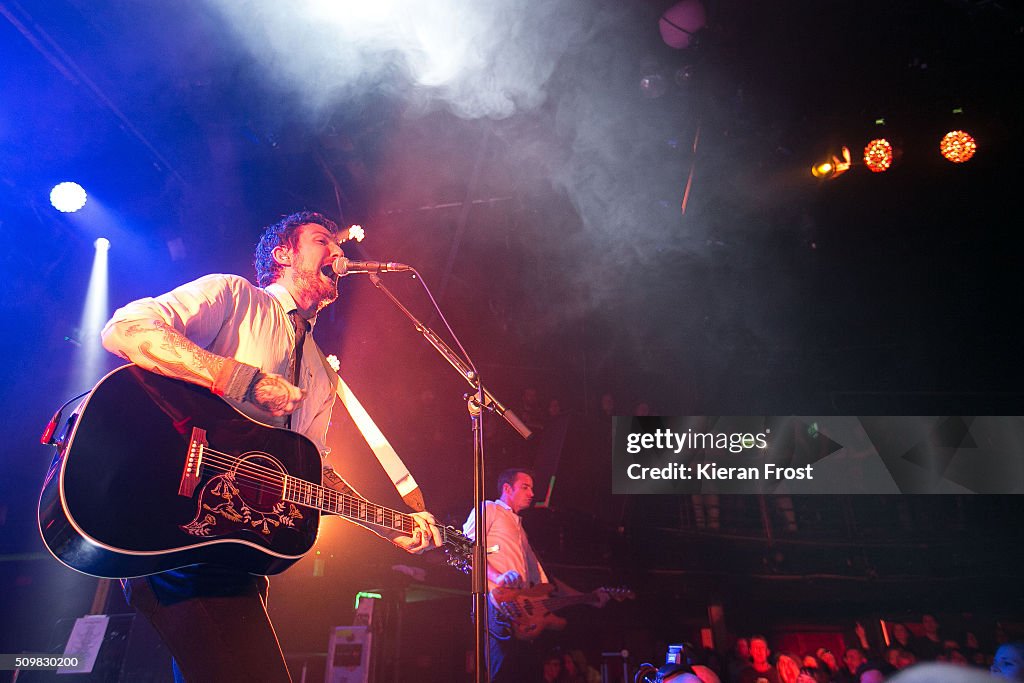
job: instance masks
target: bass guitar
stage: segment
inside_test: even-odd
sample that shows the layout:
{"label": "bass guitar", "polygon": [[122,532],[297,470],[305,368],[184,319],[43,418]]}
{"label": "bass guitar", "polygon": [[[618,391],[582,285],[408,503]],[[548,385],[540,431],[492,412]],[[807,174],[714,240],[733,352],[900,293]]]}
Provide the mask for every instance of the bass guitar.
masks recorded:
{"label": "bass guitar", "polygon": [[568,622],[553,612],[577,604],[585,604],[601,606],[609,599],[620,601],[634,598],[635,594],[628,589],[603,587],[589,593],[554,596],[555,584],[544,583],[532,587],[519,589],[503,586],[496,586],[491,592],[492,599],[512,635],[521,640],[534,640],[546,629],[561,630]]}
{"label": "bass guitar", "polygon": [[[197,563],[217,563],[257,574],[278,574],[303,556],[316,542],[321,512],[332,514],[378,528],[411,536],[416,526],[411,516],[373,503],[355,493],[341,492],[321,486],[322,462],[316,445],[302,434],[254,421],[204,388],[128,365],[112,371],[96,385],[69,426],[48,471],[38,505],[39,531],[48,550],[60,561],[76,571],[104,578],[123,578],[146,575]],[[439,528],[449,564],[468,572],[472,554],[472,542],[452,526]]]}

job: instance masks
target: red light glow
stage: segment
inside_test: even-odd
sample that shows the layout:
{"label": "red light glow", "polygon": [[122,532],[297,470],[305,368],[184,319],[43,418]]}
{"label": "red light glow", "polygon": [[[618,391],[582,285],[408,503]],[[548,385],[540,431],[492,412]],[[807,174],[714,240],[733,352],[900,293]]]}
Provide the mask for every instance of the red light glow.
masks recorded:
{"label": "red light glow", "polygon": [[977,144],[974,138],[966,132],[961,130],[958,130],[947,133],[940,142],[940,151],[943,157],[954,163],[962,163],[967,161],[973,157],[977,150]]}
{"label": "red light glow", "polygon": [[885,172],[891,167],[894,155],[891,143],[885,139],[883,138],[873,140],[865,147],[864,154],[864,158],[865,164],[870,171],[877,173]]}

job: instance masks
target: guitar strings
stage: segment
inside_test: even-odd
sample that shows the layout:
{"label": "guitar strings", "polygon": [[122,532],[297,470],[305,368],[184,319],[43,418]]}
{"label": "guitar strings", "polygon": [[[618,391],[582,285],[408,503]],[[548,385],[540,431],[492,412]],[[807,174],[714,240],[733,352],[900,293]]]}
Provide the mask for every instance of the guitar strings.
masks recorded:
{"label": "guitar strings", "polygon": [[[291,498],[285,494],[285,482],[284,477],[288,475],[221,454],[224,458],[213,455],[205,460],[204,466],[215,471],[233,471],[241,475],[233,480],[234,485],[241,491],[260,494],[260,483],[273,485],[273,494],[300,505],[338,512],[356,519],[374,523],[379,516],[374,513],[374,508],[380,509],[385,522],[378,525],[399,531],[412,531],[413,523],[402,513],[389,510],[352,496],[324,488],[303,480],[295,479],[313,487],[310,491],[313,500],[308,503],[302,501],[298,488],[293,488]],[[369,506],[363,511],[359,509],[363,504]],[[259,470],[270,471],[270,477]],[[388,523],[388,511],[392,522]],[[401,525],[396,527],[394,521]]]}
{"label": "guitar strings", "polygon": [[[602,588],[590,593],[575,595],[557,596],[537,599],[533,599],[546,609],[550,611],[555,611],[578,602],[585,603],[598,600],[595,594],[599,591],[606,592],[610,599],[620,602],[631,597],[631,591],[622,589],[606,588]],[[513,602],[518,598],[513,598],[509,602]]]}
{"label": "guitar strings", "polygon": [[[203,451],[208,457],[204,461],[217,464],[209,468],[226,472],[232,470],[243,473],[253,480],[274,485],[284,491],[285,485],[283,477],[290,476],[272,468],[207,447]],[[392,524],[380,525],[399,531],[413,531],[416,526],[408,514],[377,505],[360,497],[333,490],[292,476],[295,481],[300,481],[323,491],[323,499],[337,498],[337,510],[354,518],[370,522],[375,520],[357,514],[353,511],[362,504],[381,511],[387,519],[387,513],[400,520],[402,526],[397,528]],[[462,547],[471,545],[472,541],[457,530],[446,525],[427,522],[431,526],[437,528],[441,533],[443,543]],[[245,483],[235,480],[240,490],[246,488],[254,493],[259,493],[258,484]]]}
{"label": "guitar strings", "polygon": [[[248,479],[248,483],[254,482],[268,484],[280,489],[283,496],[286,485],[285,477],[291,476],[269,467],[260,465],[242,458],[237,458],[229,454],[206,448],[205,452],[208,456],[204,460],[212,469],[222,471],[234,471],[241,474]],[[398,517],[408,516],[403,513],[370,503],[364,499],[337,491],[300,479],[292,477],[294,481],[308,485],[313,496],[324,500],[336,498],[339,505],[348,506],[359,504],[366,504],[385,513],[389,512]]]}
{"label": "guitar strings", "polygon": [[[204,451],[211,456],[204,459],[209,463],[214,463],[218,466],[211,468],[226,471],[232,470],[239,472],[255,481],[273,485],[280,488],[284,493],[285,487],[285,477],[291,476],[274,469],[254,463],[248,460],[208,448]],[[378,508],[382,511],[404,516],[401,512],[378,506],[364,499],[327,488],[295,477],[290,477],[295,481],[308,485],[312,494],[320,493],[319,499],[337,498],[339,503],[348,504],[353,502],[364,503]]]}
{"label": "guitar strings", "polygon": [[[207,447],[204,450],[204,463],[216,463],[211,469],[227,472],[233,470],[241,473],[250,480],[280,487],[284,499],[285,483],[284,477],[291,476],[269,467]],[[380,510],[387,519],[387,513],[391,513],[393,519],[400,520],[402,527],[396,529],[393,525],[381,525],[400,531],[412,531],[416,527],[408,514],[377,505],[357,496],[350,495],[292,477],[296,481],[300,481],[313,487],[313,491],[322,491],[322,499],[337,498],[337,509],[341,511],[352,509],[364,504]],[[463,535],[448,526],[435,523],[427,523],[442,532],[442,539],[444,543],[463,542]],[[250,482],[243,484],[236,480],[235,484],[241,489],[246,488],[255,493],[259,493],[259,486]],[[373,522],[354,513],[348,513],[353,517]]]}

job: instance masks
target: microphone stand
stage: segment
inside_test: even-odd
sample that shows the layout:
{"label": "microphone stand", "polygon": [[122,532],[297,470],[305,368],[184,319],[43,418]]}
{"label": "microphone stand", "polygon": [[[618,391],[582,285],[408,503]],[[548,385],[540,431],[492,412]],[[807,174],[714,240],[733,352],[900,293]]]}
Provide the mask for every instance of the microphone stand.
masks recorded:
{"label": "microphone stand", "polygon": [[[501,416],[526,440],[533,434],[526,425],[483,386],[475,367],[467,353],[465,362],[432,330],[414,316],[384,285],[376,272],[370,272],[369,277],[374,286],[386,296],[412,323],[417,332],[466,380],[474,392],[465,396],[471,421],[473,443],[475,534],[473,548],[472,589],[474,610],[476,670],[475,681],[481,683],[490,682],[488,642],[488,596],[486,576],[486,518],[484,468],[484,437],[482,425],[482,414],[485,409]],[[425,282],[415,269],[411,270],[426,288]]]}

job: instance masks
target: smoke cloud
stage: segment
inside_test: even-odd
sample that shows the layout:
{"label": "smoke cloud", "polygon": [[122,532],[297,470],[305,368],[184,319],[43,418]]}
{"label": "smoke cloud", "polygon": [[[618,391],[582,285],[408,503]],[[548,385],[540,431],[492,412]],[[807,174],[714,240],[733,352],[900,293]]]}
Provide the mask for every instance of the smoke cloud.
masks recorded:
{"label": "smoke cloud", "polygon": [[[669,80],[669,93],[658,99],[644,99],[638,87],[646,66],[659,61],[656,11],[642,3],[604,2],[568,3],[533,0],[494,0],[490,2],[381,0],[375,3],[304,0],[300,2],[212,0],[265,74],[314,116],[358,101],[364,93],[384,94],[402,103],[406,126],[438,148],[416,155],[403,148],[395,151],[388,184],[389,201],[397,202],[396,187],[421,188],[424,164],[443,165],[446,158],[459,159],[458,168],[479,154],[477,131],[457,141],[430,127],[440,122],[432,113],[442,110],[465,120],[492,119],[488,134],[501,140],[502,157],[490,180],[508,175],[515,187],[547,186],[567,196],[579,217],[581,229],[548,241],[544,247],[575,267],[559,275],[574,295],[564,302],[548,301],[552,331],[581,316],[623,317],[623,302],[642,297],[651,302],[626,313],[640,315],[628,344],[640,348],[649,342],[646,320],[657,307],[673,300],[687,280],[680,263],[706,260],[716,243],[716,224],[744,225],[740,200],[723,216],[706,192],[718,185],[720,194],[741,197],[748,190],[722,183],[732,163],[718,147],[713,165],[702,155],[686,218],[679,214],[701,108]],[[707,324],[714,329],[731,325],[746,335],[750,332],[742,311],[709,310]],[[546,324],[533,315],[531,325],[538,329]],[[651,274],[638,282],[637,273]],[[398,147],[395,130],[389,136]]]}
{"label": "smoke cloud", "polygon": [[314,111],[330,106],[371,87],[403,94],[425,110],[443,105],[462,118],[502,118],[536,107],[545,100],[544,86],[562,55],[574,49],[589,34],[591,21],[585,3],[556,3],[525,0],[499,0],[487,2],[384,0],[374,2],[318,0],[282,3],[271,0],[211,0],[253,55],[283,87],[298,94]]}

